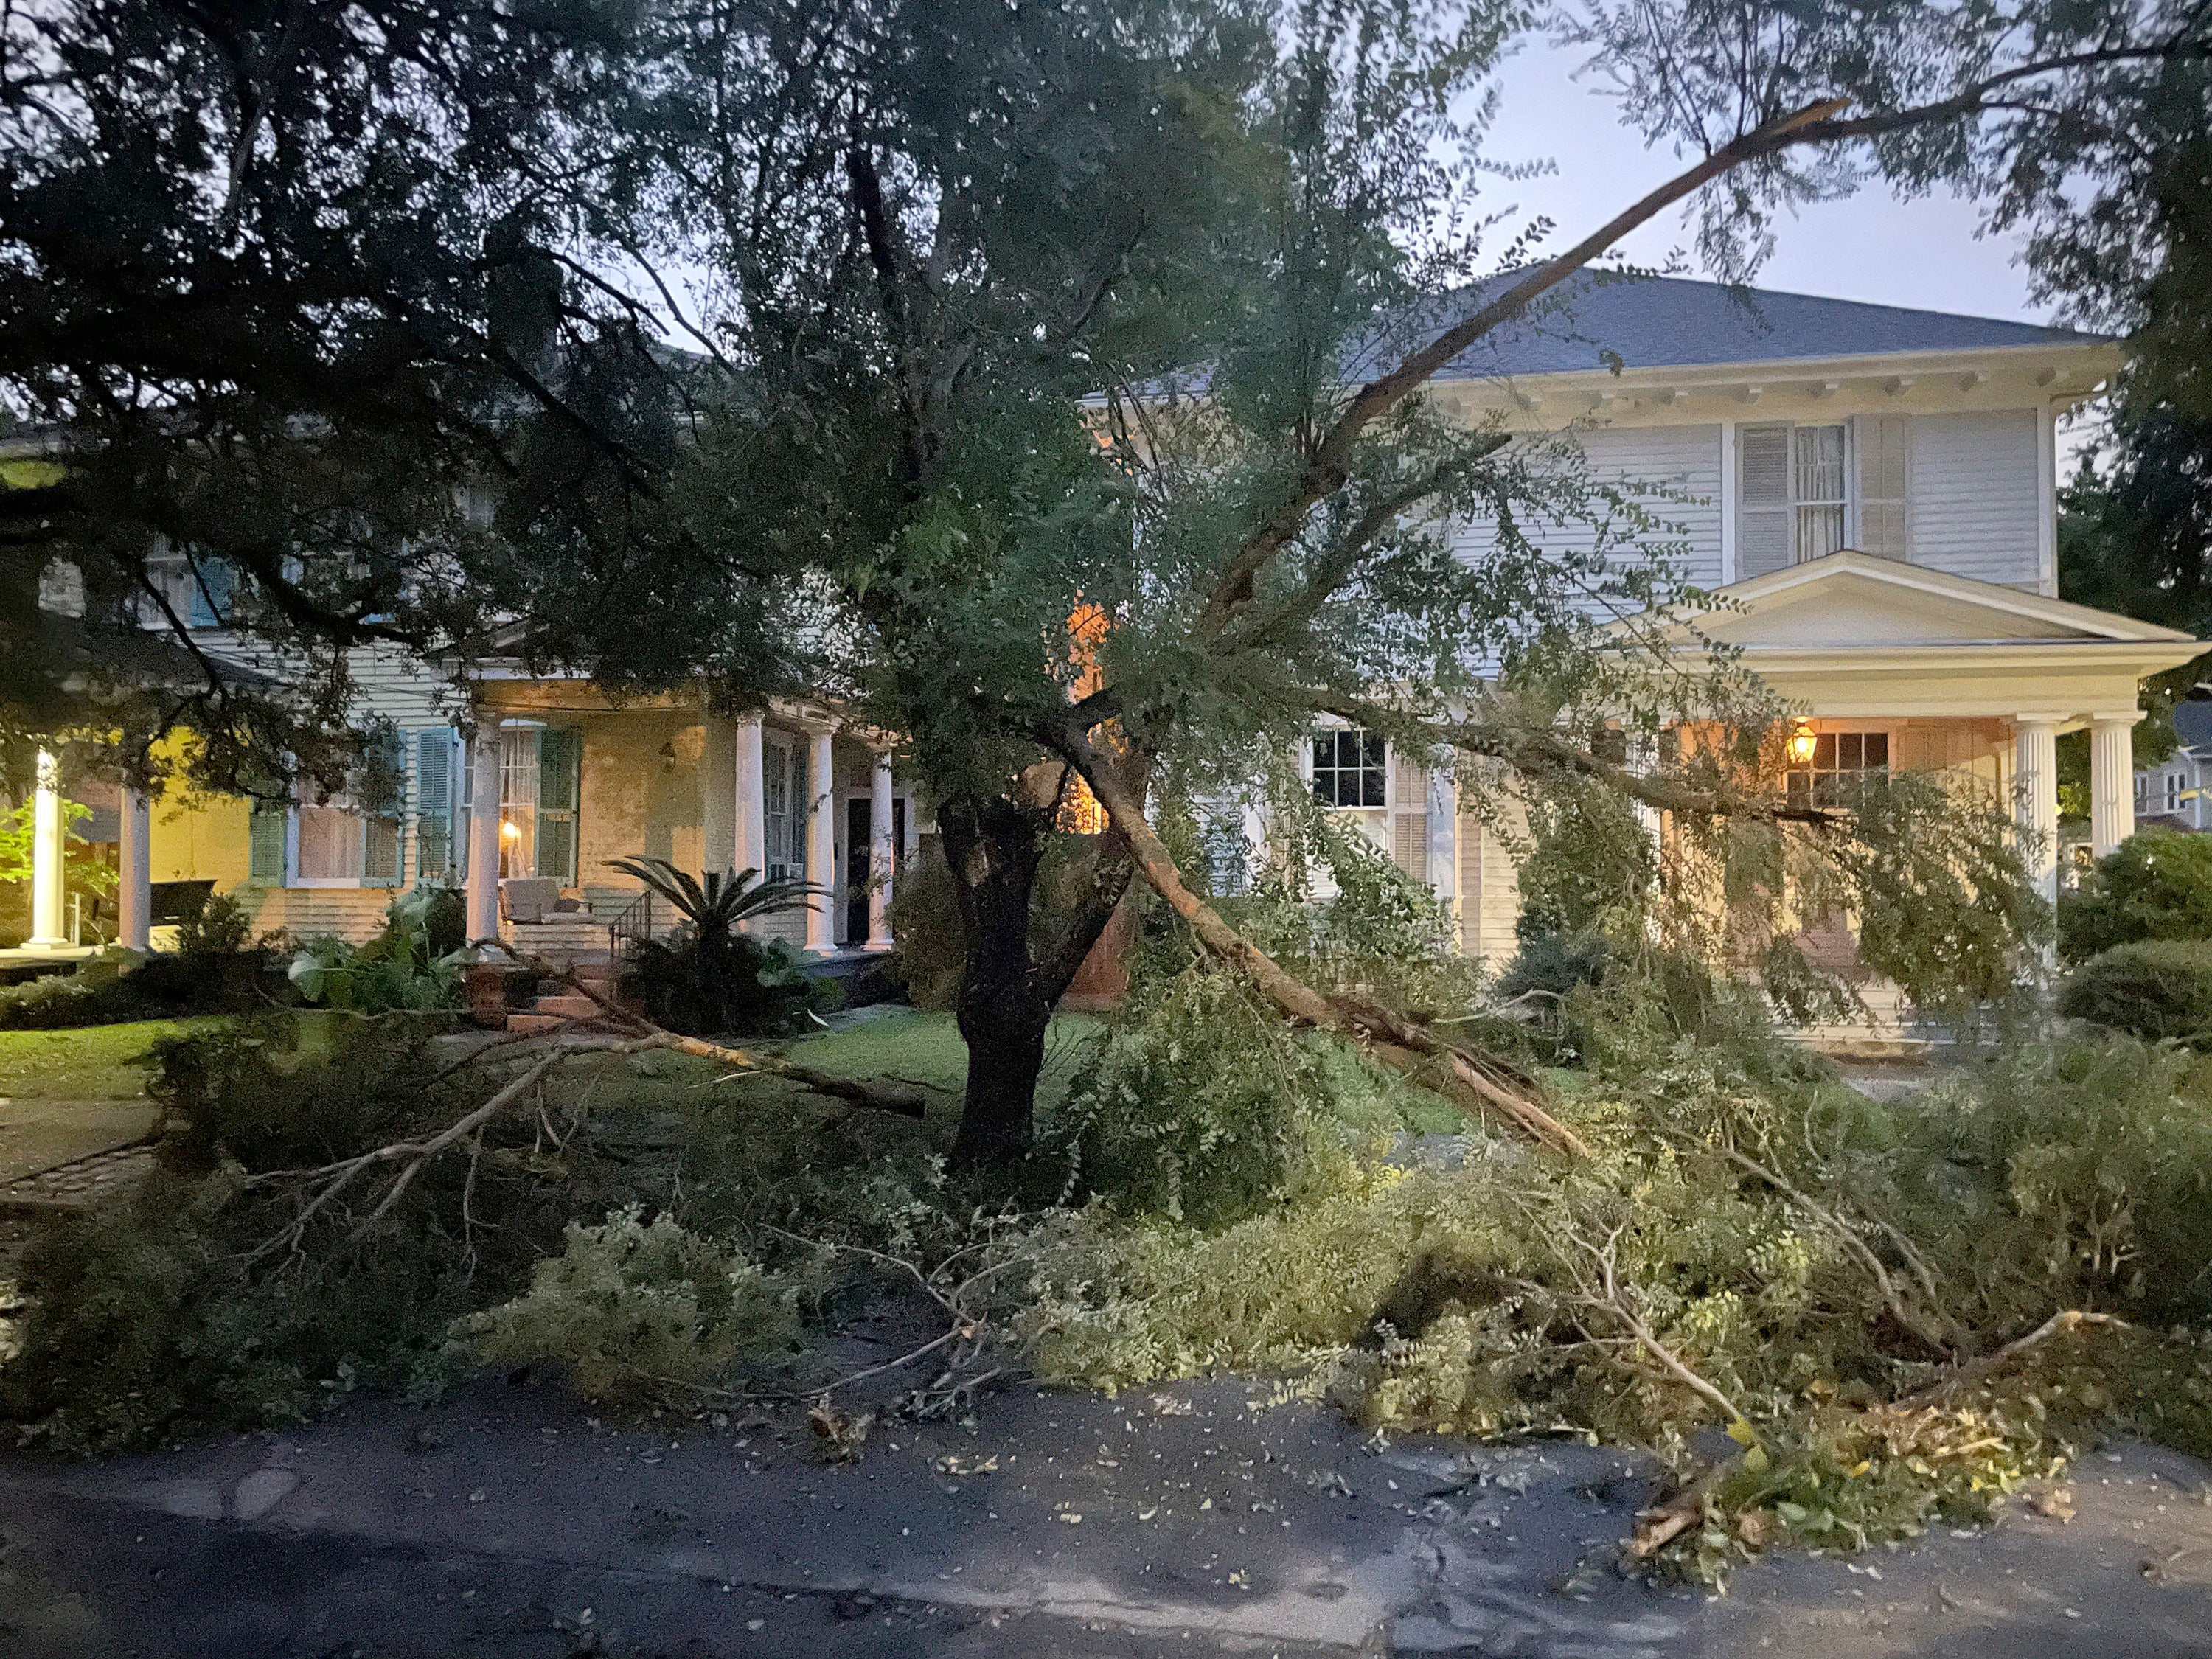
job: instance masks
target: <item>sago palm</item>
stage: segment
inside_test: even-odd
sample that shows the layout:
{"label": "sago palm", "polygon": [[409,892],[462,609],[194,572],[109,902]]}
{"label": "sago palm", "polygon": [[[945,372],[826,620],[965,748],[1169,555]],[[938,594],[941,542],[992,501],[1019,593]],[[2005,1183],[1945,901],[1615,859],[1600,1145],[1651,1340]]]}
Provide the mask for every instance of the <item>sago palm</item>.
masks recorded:
{"label": "sago palm", "polygon": [[711,954],[727,940],[738,924],[755,917],[811,908],[813,898],[826,890],[803,880],[787,878],[756,881],[757,871],[750,868],[736,872],[708,872],[702,881],[663,859],[629,855],[610,861],[610,866],[627,873],[669,901],[684,918],[704,951]]}

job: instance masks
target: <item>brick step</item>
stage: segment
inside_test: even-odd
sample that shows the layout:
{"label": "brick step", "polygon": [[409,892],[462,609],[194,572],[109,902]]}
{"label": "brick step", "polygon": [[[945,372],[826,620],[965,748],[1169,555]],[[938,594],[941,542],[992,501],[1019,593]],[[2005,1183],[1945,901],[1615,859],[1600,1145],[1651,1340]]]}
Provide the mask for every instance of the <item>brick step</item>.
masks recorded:
{"label": "brick step", "polygon": [[561,1030],[572,1023],[565,1016],[530,1012],[511,1012],[507,1015],[505,1028],[511,1034],[543,1034]]}

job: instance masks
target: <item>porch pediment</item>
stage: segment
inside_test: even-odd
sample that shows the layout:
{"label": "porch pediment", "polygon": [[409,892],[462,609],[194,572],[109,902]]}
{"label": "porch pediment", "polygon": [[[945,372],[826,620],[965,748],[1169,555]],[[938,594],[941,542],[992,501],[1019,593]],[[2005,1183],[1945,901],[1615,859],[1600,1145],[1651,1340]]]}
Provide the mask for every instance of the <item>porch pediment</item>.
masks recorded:
{"label": "porch pediment", "polygon": [[2140,680],[2191,661],[2206,647],[2183,632],[2003,586],[1846,550],[1723,588],[1719,608],[1677,615],[1674,636],[1685,647],[1701,638],[1741,650],[1743,662],[1794,706],[1818,716],[2010,718],[2029,710],[2067,721],[2136,709]]}
{"label": "porch pediment", "polygon": [[2188,642],[2185,633],[2027,592],[1846,550],[1721,589],[1726,607],[1694,618],[1693,627],[1710,638],[1751,652],[1869,648],[1880,651],[1936,647],[2040,644],[2085,646]]}

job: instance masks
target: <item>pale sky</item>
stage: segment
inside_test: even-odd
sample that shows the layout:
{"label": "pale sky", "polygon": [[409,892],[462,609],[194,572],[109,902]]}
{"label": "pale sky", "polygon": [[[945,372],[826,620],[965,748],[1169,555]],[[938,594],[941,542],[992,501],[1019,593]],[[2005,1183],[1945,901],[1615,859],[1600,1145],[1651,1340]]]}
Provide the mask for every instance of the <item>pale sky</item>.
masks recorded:
{"label": "pale sky", "polygon": [[[1814,204],[1776,224],[1776,251],[1755,278],[1758,287],[1844,299],[2028,322],[2055,322],[2051,308],[2030,302],[2027,274],[2015,259],[2023,241],[2018,234],[1977,236],[1980,210],[1948,194],[1907,200],[1878,182],[1850,199]],[[1565,246],[1687,165],[1667,149],[1648,150],[1596,76],[1573,76],[1586,51],[1562,51],[1533,41],[1509,61],[1502,75],[1503,107],[1484,149],[1487,158],[1503,163],[1550,160],[1557,172],[1521,183],[1493,182],[1483,193],[1490,211],[1516,204],[1520,219],[1542,213],[1557,223],[1549,246]],[[1661,268],[1678,249],[1689,261],[1685,275],[1708,276],[1696,259],[1694,224],[1683,210],[1658,218],[1622,245],[1629,259]],[[2100,410],[2094,404],[2059,425],[2061,477],[2071,471],[2075,454],[2096,433]]]}
{"label": "pale sky", "polygon": [[[1757,285],[1788,291],[2017,320],[2051,321],[2049,308],[2030,305],[2025,273],[2013,262],[2021,241],[2016,236],[1976,238],[1978,210],[1947,196],[1905,202],[1878,184],[1850,200],[1817,204],[1777,225],[1777,252],[1758,276]],[[1557,50],[1534,41],[1510,60],[1502,76],[1504,108],[1484,149],[1493,161],[1553,161],[1557,174],[1522,183],[1495,183],[1484,192],[1493,207],[1512,203],[1558,222],[1553,246],[1565,246],[1687,165],[1665,149],[1648,150],[1595,76],[1571,78],[1587,52]],[[1632,260],[1656,267],[1675,248],[1686,252],[1697,276],[1693,226],[1678,211],[1653,222],[1624,246]]]}

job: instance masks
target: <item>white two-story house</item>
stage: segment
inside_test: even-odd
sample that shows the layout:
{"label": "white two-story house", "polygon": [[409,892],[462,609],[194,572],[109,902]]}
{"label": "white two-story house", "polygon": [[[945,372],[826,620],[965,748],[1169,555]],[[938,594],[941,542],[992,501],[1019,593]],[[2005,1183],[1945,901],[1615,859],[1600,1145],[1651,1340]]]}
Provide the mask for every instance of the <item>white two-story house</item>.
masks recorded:
{"label": "white two-story house", "polygon": [[[1792,782],[1816,794],[1822,777],[1870,770],[1948,768],[2018,803],[2047,890],[2057,883],[2056,737],[2086,726],[2093,733],[2093,844],[2101,854],[2133,831],[2136,803],[2130,743],[2142,679],[2191,659],[2204,647],[2185,634],[2064,602],[2057,594],[2056,422],[2096,393],[2122,361],[2117,343],[2061,329],[1678,280],[1584,281],[1565,312],[1486,338],[1440,376],[1433,395],[1471,420],[1502,415],[1515,431],[1575,434],[1595,475],[1650,487],[1687,580],[1733,602],[1700,623],[1803,713],[1791,742]],[[1449,781],[1349,732],[1316,734],[1313,781],[1323,800],[1369,819],[1369,832],[1455,908],[1468,951],[1501,961],[1513,952],[1519,900],[1508,848],[1474,816],[1456,811]],[[1479,523],[1461,532],[1472,549],[1486,534]]]}

